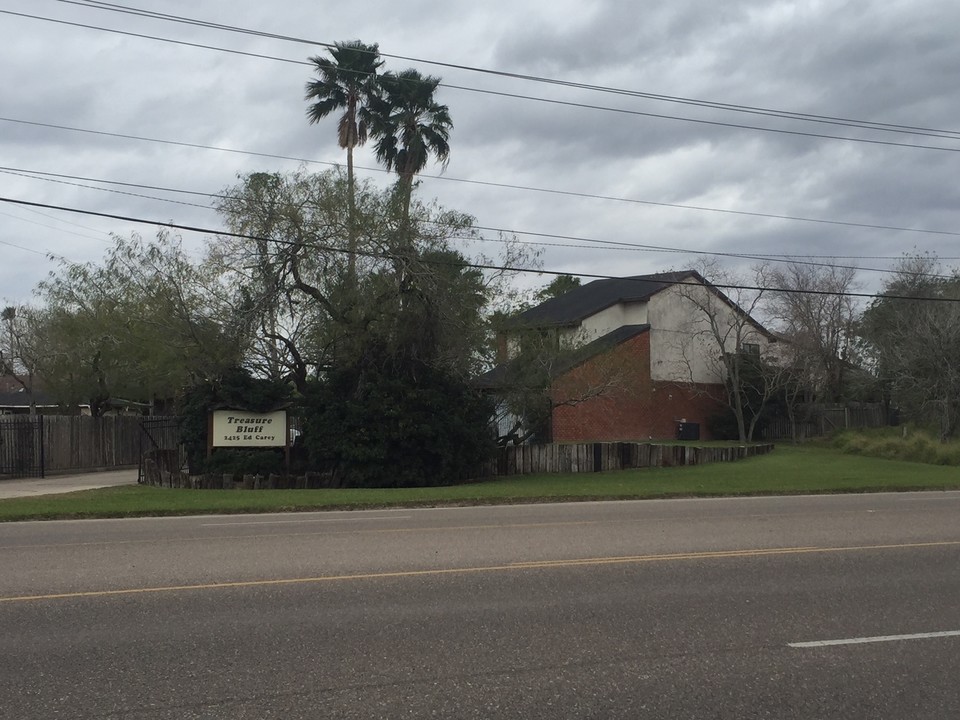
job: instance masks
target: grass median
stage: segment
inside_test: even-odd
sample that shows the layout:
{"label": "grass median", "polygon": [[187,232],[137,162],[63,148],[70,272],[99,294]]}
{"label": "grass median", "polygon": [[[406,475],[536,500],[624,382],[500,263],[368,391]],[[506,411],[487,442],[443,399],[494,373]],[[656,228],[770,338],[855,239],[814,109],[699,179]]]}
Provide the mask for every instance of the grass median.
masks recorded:
{"label": "grass median", "polygon": [[276,512],[341,509],[617,499],[634,499],[782,494],[960,489],[960,472],[957,468],[850,455],[831,448],[779,446],[772,454],[737,462],[686,467],[658,468],[599,473],[517,476],[449,487],[386,489],[269,490],[178,490],[140,486],[117,487],[64,494],[0,500],[0,521],[44,519]]}

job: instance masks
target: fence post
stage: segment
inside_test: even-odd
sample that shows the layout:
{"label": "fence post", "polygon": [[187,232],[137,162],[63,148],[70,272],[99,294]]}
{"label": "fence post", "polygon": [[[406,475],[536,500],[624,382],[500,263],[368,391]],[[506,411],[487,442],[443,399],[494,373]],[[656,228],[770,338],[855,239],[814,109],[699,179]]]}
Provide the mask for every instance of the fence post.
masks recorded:
{"label": "fence post", "polygon": [[45,478],[45,442],[44,429],[45,423],[42,415],[37,415],[37,422],[39,430],[39,462],[40,478]]}

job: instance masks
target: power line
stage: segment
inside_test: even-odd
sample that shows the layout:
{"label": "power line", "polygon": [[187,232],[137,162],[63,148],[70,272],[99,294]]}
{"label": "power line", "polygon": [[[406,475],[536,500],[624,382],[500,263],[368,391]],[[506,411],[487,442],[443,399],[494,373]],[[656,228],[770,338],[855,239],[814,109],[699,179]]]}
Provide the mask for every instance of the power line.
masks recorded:
{"label": "power line", "polygon": [[[773,254],[753,254],[703,250],[606,240],[592,238],[486,226],[471,224],[472,230],[563,240],[588,244],[551,243],[542,241],[526,242],[522,244],[549,247],[618,251],[685,254],[760,261],[891,274],[898,271],[888,269],[838,264],[834,262],[816,262],[806,258],[838,260],[843,259],[878,259],[895,260],[900,258],[888,256],[878,257],[848,256],[841,258],[834,256],[781,255]],[[143,187],[164,192],[182,193],[226,200],[243,200],[242,197],[120,182],[101,179],[0,167],[1,173],[111,193],[213,210],[210,206],[71,182],[59,178],[69,178],[130,187]],[[948,279],[952,277],[932,273],[908,273],[915,276]],[[483,242],[509,243],[505,240],[480,237]],[[439,225],[446,225],[438,221],[429,221]]]}
{"label": "power line", "polygon": [[[695,118],[608,107],[512,93],[441,83],[446,88],[514,99],[519,99],[561,106],[635,116],[663,119],[725,128],[750,130],[818,139],[827,139],[873,145],[950,152],[960,152],[960,147],[948,147],[825,134]],[[0,14],[5,14],[134,37],[258,58],[310,66],[308,62],[190,42],[133,32],[4,10],[0,10]],[[939,138],[947,135],[934,135]]]}
{"label": "power line", "polygon": [[[474,230],[570,241],[589,244],[556,243],[543,241],[521,242],[526,245],[598,250],[683,254],[750,260],[808,266],[890,274],[898,272],[887,268],[878,268],[839,264],[835,262],[817,262],[807,258],[836,260],[843,259],[877,259],[896,260],[901,258],[888,256],[876,257],[849,256],[845,257],[763,254],[765,255],[703,250],[605,240],[600,239],[476,225],[471,223],[470,228]],[[39,172],[35,175],[53,175],[57,177],[38,177],[29,173],[33,171],[21,171],[0,167],[0,173],[63,184],[88,189],[212,210],[210,206],[71,182],[57,178],[76,176]],[[148,188],[166,192],[183,193],[227,200],[244,200],[241,197],[153,186],[143,186],[132,183],[117,183],[113,181],[91,178],[76,178],[101,183]],[[911,276],[951,280],[952,276],[933,273],[909,272]],[[481,241],[508,244],[507,240],[480,237]],[[450,225],[437,221],[427,221],[440,225]],[[958,258],[940,258],[945,260]]]}
{"label": "power line", "polygon": [[[178,230],[219,236],[296,246],[298,242],[242,233],[206,228],[167,221],[160,221],[17,199],[0,196],[0,202],[29,207],[42,208]],[[722,284],[710,283],[713,287],[726,290],[733,290],[857,298],[864,299],[934,300],[940,302],[960,302],[960,298],[926,297],[906,296],[887,294],[792,289],[733,284]],[[631,279],[612,275],[561,271],[485,263],[444,261],[439,259],[423,259],[430,264],[496,271],[558,276],[570,274],[589,279],[626,280]],[[320,243],[311,243],[310,247],[322,251],[356,255],[379,259],[389,259],[394,256],[388,253],[356,250],[352,251],[346,249]],[[700,283],[686,283],[682,281],[670,284],[700,286]]]}
{"label": "power line", "polygon": [[[717,213],[737,216],[811,223],[844,227],[903,232],[942,236],[960,236],[960,232],[857,222],[738,210],[611,196],[581,192],[452,177],[444,175],[420,174],[419,178],[529,192],[533,192],[586,199],[629,203],[649,206]],[[0,116],[0,121],[52,129],[198,149],[208,150],[333,167],[339,167],[338,163],[313,159],[245,150],[105,131]],[[356,170],[391,174],[383,168],[355,166]]]}
{"label": "power line", "polygon": [[[48,173],[31,173],[31,171],[21,171],[5,168],[0,168],[0,173],[32,179],[105,192],[136,198],[154,200],[208,210],[213,210],[209,205],[205,205],[131,192],[82,184],[52,177],[40,177]],[[179,192],[174,190],[159,188],[152,188],[172,192]],[[101,180],[90,180],[94,182],[110,182]],[[133,184],[125,183],[128,187]],[[211,193],[208,197],[215,197]],[[205,195],[205,193],[195,193]]]}
{"label": "power line", "polygon": [[[735,112],[890,132],[904,133],[960,140],[960,131],[939,129],[807,113],[653,93],[485,68],[380,52],[383,57],[513,79],[600,92]],[[55,0],[61,3],[207,28],[315,46],[334,48],[335,44],[331,43],[191,18],[185,16],[163,13],[95,0]]]}

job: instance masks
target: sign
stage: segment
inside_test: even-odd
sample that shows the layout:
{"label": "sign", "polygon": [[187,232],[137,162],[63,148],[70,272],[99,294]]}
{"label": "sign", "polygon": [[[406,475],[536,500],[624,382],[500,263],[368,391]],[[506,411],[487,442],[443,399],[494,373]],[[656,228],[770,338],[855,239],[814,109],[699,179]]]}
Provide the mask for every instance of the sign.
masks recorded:
{"label": "sign", "polygon": [[210,447],[287,447],[287,415],[285,410],[263,413],[240,410],[214,410],[212,414]]}

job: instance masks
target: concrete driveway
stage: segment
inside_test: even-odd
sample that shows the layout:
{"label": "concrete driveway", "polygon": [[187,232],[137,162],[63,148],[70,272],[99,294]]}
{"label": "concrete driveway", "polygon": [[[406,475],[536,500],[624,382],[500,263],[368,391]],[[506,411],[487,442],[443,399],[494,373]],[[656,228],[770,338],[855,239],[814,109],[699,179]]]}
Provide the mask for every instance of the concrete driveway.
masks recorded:
{"label": "concrete driveway", "polygon": [[65,493],[107,487],[136,484],[138,475],[137,468],[112,471],[66,475],[57,475],[44,478],[31,478],[0,480],[0,499],[34,496]]}

